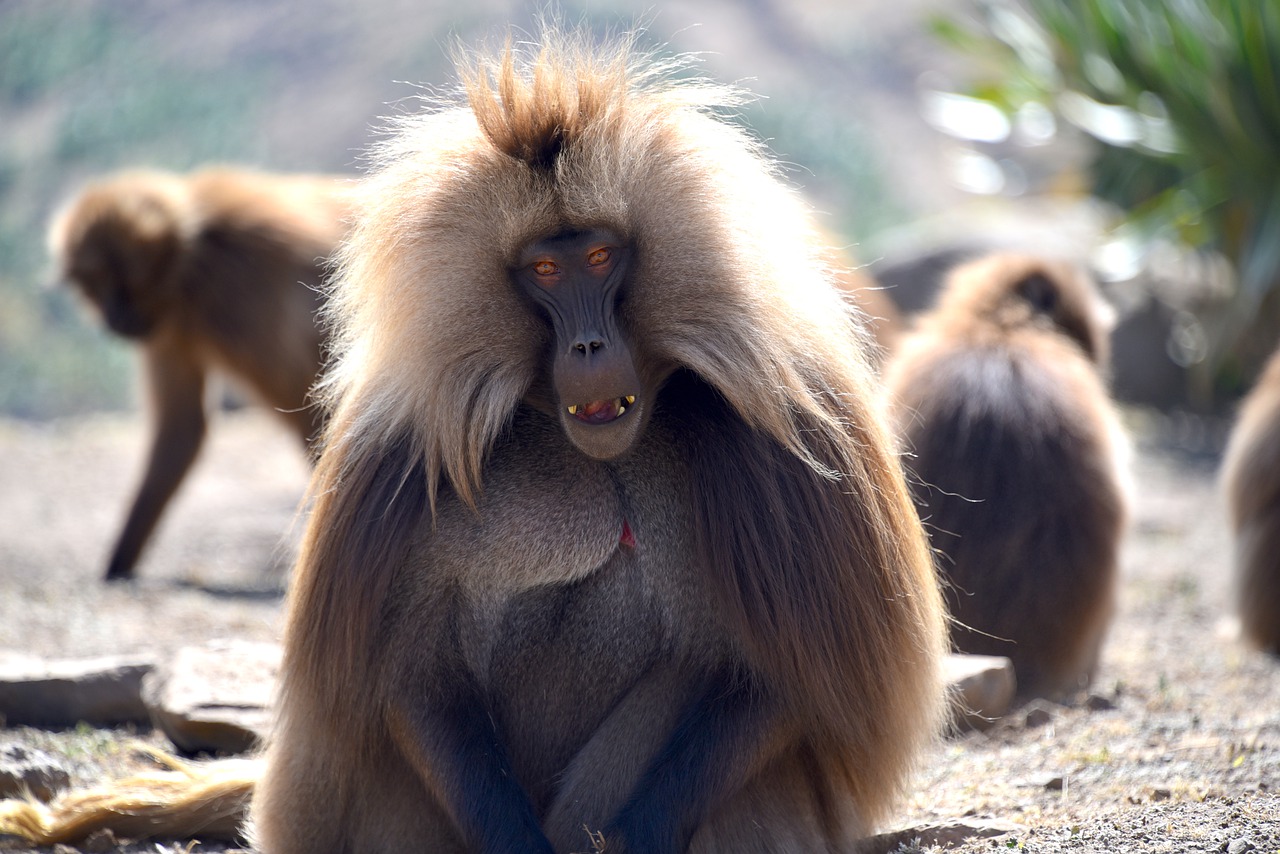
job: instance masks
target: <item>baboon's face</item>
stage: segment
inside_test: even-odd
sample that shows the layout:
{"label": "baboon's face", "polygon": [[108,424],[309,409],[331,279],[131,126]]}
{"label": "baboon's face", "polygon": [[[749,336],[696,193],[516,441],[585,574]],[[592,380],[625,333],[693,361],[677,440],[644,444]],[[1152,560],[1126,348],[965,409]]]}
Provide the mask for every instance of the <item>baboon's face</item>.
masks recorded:
{"label": "baboon's face", "polygon": [[65,275],[96,308],[109,328],[119,335],[136,340],[147,337],[168,312],[172,283],[168,281],[174,249],[170,240],[164,237],[143,237],[134,233],[121,223],[104,222],[86,232],[78,245],[69,248]]}

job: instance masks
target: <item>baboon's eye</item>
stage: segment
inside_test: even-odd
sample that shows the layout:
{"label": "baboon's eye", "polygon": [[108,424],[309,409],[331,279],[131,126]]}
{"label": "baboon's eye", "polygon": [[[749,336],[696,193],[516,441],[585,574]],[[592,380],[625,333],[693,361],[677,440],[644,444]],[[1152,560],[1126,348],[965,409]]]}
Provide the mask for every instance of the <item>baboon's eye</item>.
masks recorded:
{"label": "baboon's eye", "polygon": [[611,258],[611,253],[608,248],[602,247],[591,252],[587,257],[587,266],[598,266],[607,262]]}
{"label": "baboon's eye", "polygon": [[532,266],[533,271],[540,276],[550,276],[559,272],[560,268],[555,262],[548,260],[536,261]]}

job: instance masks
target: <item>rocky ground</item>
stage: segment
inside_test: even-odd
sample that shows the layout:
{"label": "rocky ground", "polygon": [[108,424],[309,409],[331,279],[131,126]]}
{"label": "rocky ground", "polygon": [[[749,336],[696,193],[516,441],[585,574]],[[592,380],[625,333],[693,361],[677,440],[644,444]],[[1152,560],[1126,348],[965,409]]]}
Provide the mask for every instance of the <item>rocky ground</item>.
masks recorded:
{"label": "rocky ground", "polygon": [[[973,852],[1009,849],[1039,852],[1280,852],[1280,663],[1247,649],[1236,640],[1230,618],[1229,544],[1214,480],[1221,425],[1130,413],[1138,445],[1134,461],[1135,513],[1124,551],[1120,607],[1093,696],[1070,706],[1041,705],[1020,709],[987,731],[946,740],[931,753],[896,826],[917,828],[944,822],[994,823],[1012,832],[963,842],[956,851]],[[163,651],[220,638],[276,639],[279,629],[280,591],[297,539],[296,506],[306,483],[307,463],[289,437],[262,414],[239,411],[218,420],[204,455],[131,585],[105,586],[97,581],[143,454],[143,422],[130,416],[104,416],[38,425],[0,421],[0,654],[57,657]],[[0,728],[0,742],[41,749],[62,757],[76,785],[147,766],[150,761],[130,746],[132,740],[162,744],[154,732],[81,729],[59,732]],[[222,851],[228,846],[150,843],[124,847],[101,837],[71,851]],[[940,851],[925,831],[900,838],[902,852]],[[0,851],[27,851],[17,841],[0,839]]]}

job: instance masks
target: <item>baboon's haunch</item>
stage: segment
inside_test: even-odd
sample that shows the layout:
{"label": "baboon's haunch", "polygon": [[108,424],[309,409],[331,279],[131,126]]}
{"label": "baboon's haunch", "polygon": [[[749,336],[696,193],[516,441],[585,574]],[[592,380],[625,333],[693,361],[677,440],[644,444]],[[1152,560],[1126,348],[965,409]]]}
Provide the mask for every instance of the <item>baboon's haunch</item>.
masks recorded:
{"label": "baboon's haunch", "polygon": [[1113,607],[1119,544],[1125,521],[1122,469],[1123,436],[1099,371],[1107,361],[1109,316],[1091,281],[1071,266],[1026,256],[994,255],[957,268],[949,277],[936,308],[919,319],[916,330],[900,339],[885,372],[886,387],[915,484],[920,512],[936,548],[953,617],[953,641],[962,652],[1010,656],[1021,695],[1063,696],[1086,686],[1092,678]]}
{"label": "baboon's haunch", "polygon": [[1237,605],[1244,637],[1251,643],[1275,655],[1280,655],[1280,353],[1270,358],[1262,374],[1242,404],[1224,456],[1221,475],[1234,542],[1234,558]]}

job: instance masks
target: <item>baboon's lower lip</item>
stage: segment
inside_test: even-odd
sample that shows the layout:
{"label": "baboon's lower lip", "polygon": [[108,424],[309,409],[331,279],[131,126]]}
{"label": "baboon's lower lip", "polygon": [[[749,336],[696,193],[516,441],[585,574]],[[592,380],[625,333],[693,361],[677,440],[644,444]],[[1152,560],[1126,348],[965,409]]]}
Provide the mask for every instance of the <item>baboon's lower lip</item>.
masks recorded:
{"label": "baboon's lower lip", "polygon": [[588,403],[569,405],[567,409],[570,415],[582,423],[595,425],[609,423],[624,415],[630,406],[634,404],[636,399],[635,395],[627,395],[622,397],[592,401]]}

